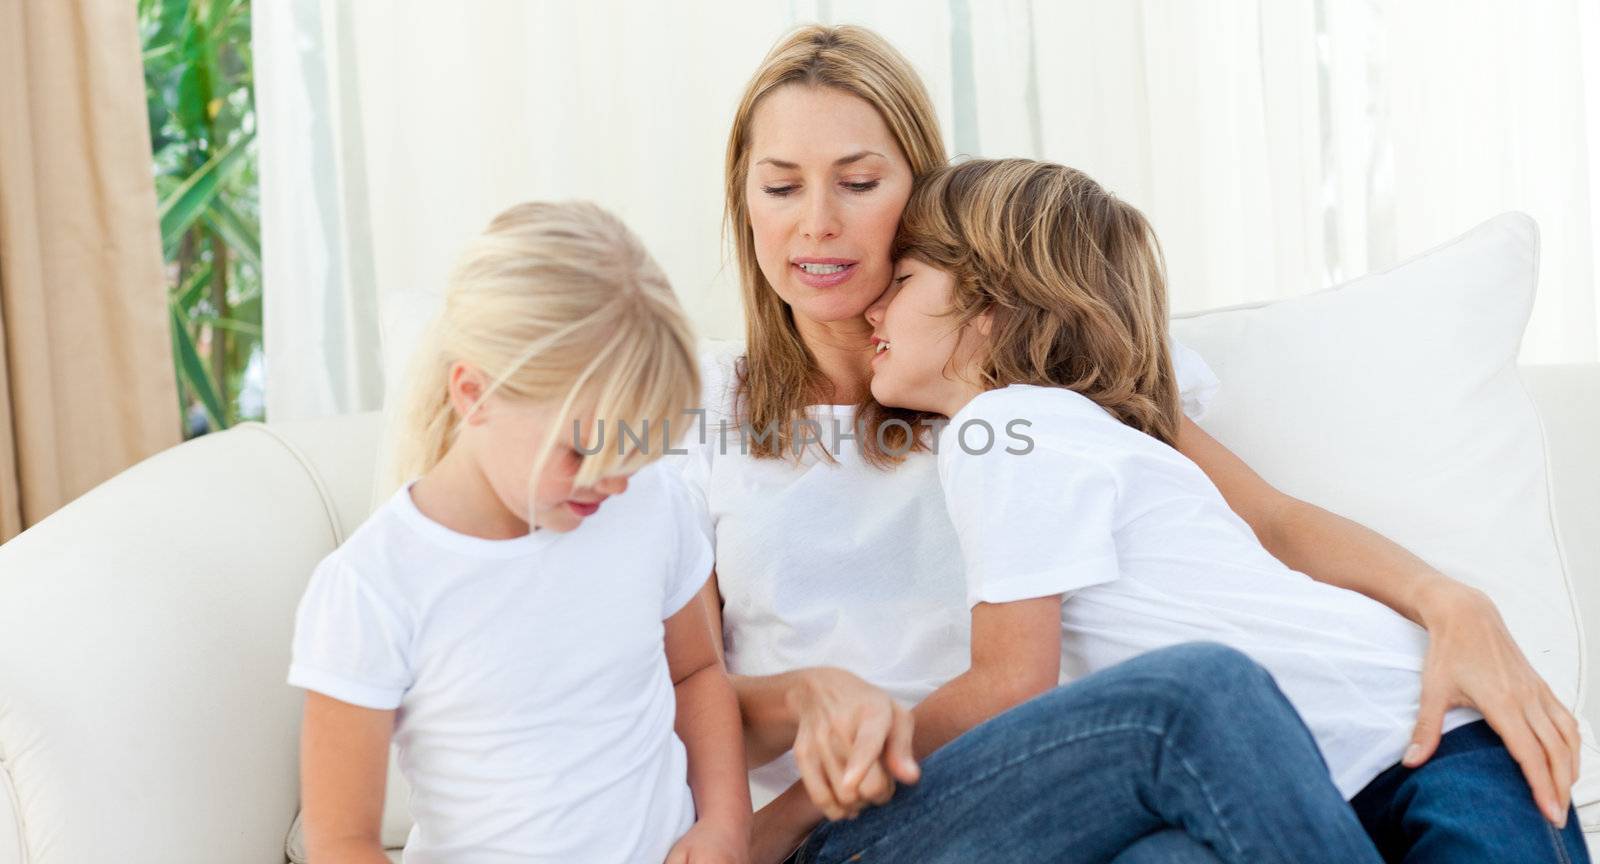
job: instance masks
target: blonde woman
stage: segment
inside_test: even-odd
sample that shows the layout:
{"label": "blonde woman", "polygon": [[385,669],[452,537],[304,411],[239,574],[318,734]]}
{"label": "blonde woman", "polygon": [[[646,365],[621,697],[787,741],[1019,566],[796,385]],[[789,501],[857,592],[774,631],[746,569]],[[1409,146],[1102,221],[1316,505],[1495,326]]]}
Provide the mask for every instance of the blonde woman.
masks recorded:
{"label": "blonde woman", "polygon": [[[939,436],[937,457],[943,496],[963,552],[974,656],[1030,676],[1040,691],[1170,645],[1201,639],[1231,646],[1265,666],[1316,739],[1334,780],[1387,861],[1429,864],[1588,862],[1577,814],[1541,815],[1515,760],[1478,712],[1460,707],[1448,712],[1436,757],[1415,769],[1400,763],[1420,701],[1425,632],[1367,596],[1309,579],[1270,556],[1197,466],[1173,449],[1181,414],[1168,351],[1165,275],[1155,235],[1141,213],[1077,170],[1050,163],[1016,159],[971,161],[924,175],[906,209],[896,244],[897,267],[890,289],[866,311],[876,345],[871,390],[881,402],[949,417]],[[1030,693],[968,693],[963,706],[979,716],[999,713]],[[955,682],[929,696],[924,705],[951,705]],[[1021,440],[1018,447],[991,443],[1002,428]]]}
{"label": "blonde woman", "polygon": [[397,742],[416,822],[403,853],[405,862],[745,862],[748,854],[750,810],[735,702],[698,597],[713,563],[691,494],[674,468],[650,464],[661,448],[626,436],[682,415],[699,388],[691,331],[661,271],[622,223],[591,204],[524,204],[504,212],[471,244],[452,277],[442,312],[413,369],[399,473],[406,483],[317,568],[298,609],[289,682],[308,691],[302,734],[302,800],[307,843],[312,862],[385,862],[378,834],[390,740]]}
{"label": "blonde woman", "polygon": [[[934,462],[915,415],[892,413],[870,399],[870,328],[862,314],[890,283],[892,240],[915,177],[945,163],[938,125],[922,84],[903,58],[875,34],[858,27],[801,28],[779,42],[754,74],[737,109],[728,144],[725,194],[748,326],[743,355],[711,358],[705,367],[707,428],[686,470],[702,492],[714,528],[716,572],[709,591],[721,616],[728,665],[739,697],[758,811],[755,823],[758,856],[788,854],[825,816],[839,818],[889,798],[893,779],[911,780],[918,760],[967,729],[961,719],[917,704],[972,666],[960,552],[938,493]],[[1447,578],[1373,532],[1276,491],[1187,418],[1178,418],[1177,448],[1204,470],[1275,557],[1312,578],[1365,593],[1429,630],[1412,765],[1431,755],[1447,708],[1468,704],[1481,710],[1523,766],[1542,810],[1561,814],[1569,801],[1554,772],[1575,759],[1575,747],[1546,733],[1571,719],[1524,660],[1486,597]],[[960,839],[1026,835],[1041,828],[999,802],[975,824],[937,819],[907,828],[960,850]],[[1071,808],[1096,801],[1080,785],[1082,765],[1056,766],[1048,804],[1089,829],[1110,819]],[[1198,411],[1212,382],[1201,359],[1175,345],[1176,376],[1185,410]],[[1118,829],[1125,844],[1132,830],[1150,831],[1152,845],[1181,844],[1156,821]],[[1254,763],[1282,762],[1282,780],[1316,772],[1284,753]],[[1001,677],[968,682],[981,690],[1024,686]],[[723,425],[750,428],[752,435],[718,436]],[[839,826],[832,823],[813,839],[810,852]]]}

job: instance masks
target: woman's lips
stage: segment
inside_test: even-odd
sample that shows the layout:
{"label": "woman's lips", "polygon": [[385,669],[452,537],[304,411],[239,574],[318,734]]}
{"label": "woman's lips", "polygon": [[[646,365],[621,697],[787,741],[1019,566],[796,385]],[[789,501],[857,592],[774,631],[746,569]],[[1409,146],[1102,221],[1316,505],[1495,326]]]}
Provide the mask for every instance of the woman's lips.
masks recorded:
{"label": "woman's lips", "polygon": [[568,500],[568,505],[575,513],[581,517],[587,517],[592,515],[599,510],[601,501],[586,503]]}
{"label": "woman's lips", "polygon": [[[857,268],[857,263],[838,259],[798,259],[790,264],[791,269],[798,281],[812,288],[828,288],[840,285],[852,277]],[[831,268],[838,268],[835,272],[821,273],[806,272],[802,264],[822,265]]]}

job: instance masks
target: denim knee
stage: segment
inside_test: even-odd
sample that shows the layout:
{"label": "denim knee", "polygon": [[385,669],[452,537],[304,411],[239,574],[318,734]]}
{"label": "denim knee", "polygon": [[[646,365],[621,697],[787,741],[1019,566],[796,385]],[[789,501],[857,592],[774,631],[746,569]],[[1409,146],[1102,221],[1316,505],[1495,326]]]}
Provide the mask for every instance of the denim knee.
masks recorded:
{"label": "denim knee", "polygon": [[1216,642],[1189,642],[1152,651],[1128,662],[1138,667],[1141,676],[1152,676],[1161,680],[1163,687],[1148,696],[1162,701],[1171,700],[1171,707],[1192,715],[1238,716],[1242,714],[1283,713],[1298,716],[1267,670],[1248,656],[1234,648]]}
{"label": "denim knee", "polygon": [[1185,643],[1155,650],[1137,659],[1150,666],[1168,673],[1203,693],[1244,682],[1252,685],[1271,681],[1270,674],[1261,666],[1239,650],[1220,643],[1198,641]]}

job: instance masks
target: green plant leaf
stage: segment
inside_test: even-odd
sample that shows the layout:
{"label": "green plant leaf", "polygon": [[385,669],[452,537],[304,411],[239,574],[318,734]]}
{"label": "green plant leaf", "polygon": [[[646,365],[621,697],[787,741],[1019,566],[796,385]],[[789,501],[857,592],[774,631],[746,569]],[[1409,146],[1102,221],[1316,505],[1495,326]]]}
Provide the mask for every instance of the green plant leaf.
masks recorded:
{"label": "green plant leaf", "polygon": [[207,324],[236,333],[246,334],[257,339],[262,338],[262,330],[261,325],[232,318],[224,318],[211,315],[200,315],[191,320],[198,324]]}
{"label": "green plant leaf", "polygon": [[182,182],[161,201],[159,210],[163,248],[169,259],[184,233],[207,208],[217,193],[220,183],[239,167],[253,134],[247,134],[226,147]]}
{"label": "green plant leaf", "polygon": [[200,357],[188,328],[188,323],[183,313],[175,306],[170,306],[173,346],[173,354],[178,363],[180,374],[185,384],[197,395],[215,427],[220,430],[226,428],[225,415],[222,403],[217,394],[217,390],[207,372],[205,364]]}
{"label": "green plant leaf", "polygon": [[231,250],[260,270],[261,258],[259,242],[259,229],[247,223],[223,196],[217,195],[210,200],[204,215],[206,223],[221,235]]}
{"label": "green plant leaf", "polygon": [[181,72],[178,85],[178,100],[176,112],[188,138],[192,140],[206,140],[212,150],[217,142],[209,141],[210,133],[206,107],[213,98],[214,66],[214,52],[205,20],[208,5],[200,0],[195,0],[187,6],[178,39],[181,55]]}
{"label": "green plant leaf", "polygon": [[162,45],[156,46],[144,52],[142,56],[143,63],[147,65],[156,60],[165,59],[175,54],[178,48],[173,44],[168,43]]}
{"label": "green plant leaf", "polygon": [[262,325],[262,298],[259,288],[241,299],[233,306],[232,315],[234,320],[252,324],[256,329],[259,336]]}
{"label": "green plant leaf", "polygon": [[172,302],[187,316],[199,301],[210,282],[211,266],[210,261],[203,261],[198,263],[189,277],[177,290],[173,295]]}

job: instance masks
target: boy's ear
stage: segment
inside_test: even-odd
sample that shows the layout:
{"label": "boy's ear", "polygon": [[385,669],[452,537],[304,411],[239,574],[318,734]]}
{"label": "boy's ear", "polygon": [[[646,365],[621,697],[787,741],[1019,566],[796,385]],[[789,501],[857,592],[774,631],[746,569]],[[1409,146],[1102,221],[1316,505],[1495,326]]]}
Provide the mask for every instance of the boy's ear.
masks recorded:
{"label": "boy's ear", "polygon": [[450,404],[457,415],[462,418],[467,425],[481,425],[487,417],[488,404],[479,404],[487,390],[489,385],[488,380],[478,368],[464,361],[457,361],[451,364],[448,375],[448,393]]}
{"label": "boy's ear", "polygon": [[994,307],[991,305],[973,319],[977,332],[982,336],[987,338],[991,333],[993,327],[994,317]]}

